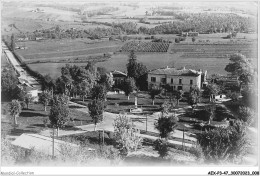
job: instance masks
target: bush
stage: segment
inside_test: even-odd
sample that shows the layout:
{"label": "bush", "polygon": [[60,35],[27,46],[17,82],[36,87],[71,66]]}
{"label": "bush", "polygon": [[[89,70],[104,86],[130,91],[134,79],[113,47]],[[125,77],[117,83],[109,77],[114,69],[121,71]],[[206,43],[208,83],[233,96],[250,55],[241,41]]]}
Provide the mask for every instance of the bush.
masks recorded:
{"label": "bush", "polygon": [[180,43],[180,39],[179,38],[175,38],[175,43]]}
{"label": "bush", "polygon": [[124,156],[125,156],[130,152],[136,151],[137,149],[141,147],[143,139],[139,136],[140,132],[139,130],[133,128],[129,118],[128,117],[123,115],[119,115],[114,121],[114,135],[116,142],[116,146],[119,150],[121,155]]}
{"label": "bush", "polygon": [[198,143],[200,144],[206,160],[210,162],[218,163],[221,162],[234,162],[238,159],[240,159],[245,155],[248,148],[249,142],[247,138],[244,124],[240,121],[235,121],[234,125],[227,128],[218,128],[208,131],[206,131],[200,134],[197,134]]}
{"label": "bush", "polygon": [[167,143],[167,140],[163,139],[156,139],[158,140],[154,141],[153,146],[154,146],[154,150],[158,151],[158,154],[161,155],[159,156],[163,158],[168,155],[168,151],[169,151]]}
{"label": "bush", "polygon": [[117,149],[112,146],[102,146],[99,151],[99,153],[102,155],[100,156],[110,160],[112,164],[118,164],[121,160],[120,153]]}
{"label": "bush", "polygon": [[186,37],[179,37],[180,42],[181,41],[185,41],[186,39]]}
{"label": "bush", "polygon": [[162,116],[154,123],[155,127],[159,132],[160,137],[163,138],[167,138],[171,132],[173,132],[177,126],[177,118],[175,116],[165,117],[167,116]]}
{"label": "bush", "polygon": [[197,160],[202,160],[203,161],[205,157],[204,158],[204,154],[202,148],[198,145],[194,146],[196,147],[192,147],[188,149],[188,152],[194,155],[195,157],[196,155]]}
{"label": "bush", "polygon": [[230,119],[234,119],[233,115],[228,111],[226,107],[218,106],[216,106],[214,114],[215,114],[213,120],[218,121],[222,121],[226,119],[228,120]]}
{"label": "bush", "polygon": [[250,124],[254,123],[256,117],[256,113],[251,109],[249,107],[241,106],[239,108],[239,114],[238,118],[243,121],[248,125],[252,125]]}
{"label": "bush", "polygon": [[192,115],[192,117],[200,120],[207,121],[209,120],[210,116],[210,112],[209,112],[206,110],[198,110],[200,111],[195,111]]}

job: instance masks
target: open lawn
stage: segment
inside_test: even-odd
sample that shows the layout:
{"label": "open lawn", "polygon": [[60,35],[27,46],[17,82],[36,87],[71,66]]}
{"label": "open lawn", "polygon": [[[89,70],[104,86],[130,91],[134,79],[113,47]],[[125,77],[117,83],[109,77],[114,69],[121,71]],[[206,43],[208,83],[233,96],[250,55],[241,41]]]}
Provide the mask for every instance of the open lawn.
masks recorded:
{"label": "open lawn", "polygon": [[[20,115],[17,119],[17,121],[19,125],[14,131],[12,126],[13,120],[13,118],[9,115],[8,110],[8,104],[6,103],[2,103],[1,106],[2,110],[1,113],[1,132],[4,134],[11,134],[17,136],[21,135],[23,133],[38,133],[44,129],[50,127],[50,125],[45,126],[43,121],[49,119],[49,114],[50,108],[48,105],[46,113],[44,110],[43,105],[39,104],[31,104],[29,105],[29,109],[25,108],[22,111]],[[64,129],[71,129],[74,127],[72,126],[85,125],[91,123],[92,120],[88,114],[79,110],[77,110],[81,107],[70,106],[70,118],[75,120],[73,121],[75,122],[70,122],[68,123],[66,128]]]}

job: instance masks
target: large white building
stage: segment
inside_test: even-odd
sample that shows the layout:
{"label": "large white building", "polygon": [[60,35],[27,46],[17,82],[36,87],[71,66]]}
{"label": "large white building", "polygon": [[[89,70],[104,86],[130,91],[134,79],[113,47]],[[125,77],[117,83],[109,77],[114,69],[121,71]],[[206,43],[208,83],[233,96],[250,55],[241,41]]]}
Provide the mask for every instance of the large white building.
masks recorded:
{"label": "large white building", "polygon": [[148,88],[155,86],[155,87],[159,87],[163,86],[167,84],[171,86],[172,90],[182,90],[185,92],[189,92],[192,86],[193,87],[197,87],[201,90],[202,84],[206,79],[207,71],[204,72],[204,73],[200,70],[198,71],[190,69],[186,69],[185,67],[179,69],[167,67],[166,68],[162,68],[153,70],[148,73]]}

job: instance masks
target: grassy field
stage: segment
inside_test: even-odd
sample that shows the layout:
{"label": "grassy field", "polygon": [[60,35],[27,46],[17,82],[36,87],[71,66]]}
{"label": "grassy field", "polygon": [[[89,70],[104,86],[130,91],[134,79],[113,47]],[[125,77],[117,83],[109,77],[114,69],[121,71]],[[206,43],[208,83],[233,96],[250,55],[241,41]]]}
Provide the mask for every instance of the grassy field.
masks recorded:
{"label": "grassy field", "polygon": [[[158,54],[156,53],[152,54],[137,54],[137,60],[142,63],[146,65],[148,69],[154,69],[163,67],[170,66],[180,67],[185,66],[186,68],[207,70],[209,74],[217,73],[222,74],[227,74],[224,70],[225,66],[229,63],[229,59],[217,58],[184,58],[180,57],[180,54],[171,54],[167,53],[163,54]],[[102,62],[97,63],[96,66],[101,67],[105,67],[109,71],[118,70],[122,71],[126,71],[126,65],[128,62],[128,54],[117,54],[112,56],[109,60]],[[60,71],[61,67],[65,66],[67,63],[40,63],[38,64],[28,64],[32,69],[44,75],[49,74],[54,77],[60,76]],[[74,64],[82,66],[85,64],[83,63],[69,63]]]}
{"label": "grassy field", "polygon": [[[251,34],[239,33],[235,39],[225,39],[228,33],[217,33],[215,34],[201,34],[197,37],[195,42],[192,42],[190,37],[178,44],[174,43],[171,43],[167,53],[146,53],[138,52],[137,57],[138,61],[143,63],[149,69],[154,69],[169,66],[181,67],[185,66],[186,68],[207,70],[209,75],[216,73],[224,75],[226,74],[224,68],[229,62],[229,55],[231,54],[240,52],[250,58],[256,58],[257,54],[257,48],[254,39],[256,39],[256,34]],[[25,50],[16,50],[18,54],[24,57],[24,59],[30,62],[35,62],[29,65],[32,69],[44,75],[49,74],[55,78],[60,75],[60,68],[68,61],[71,65],[76,58],[80,58],[84,62],[84,57],[99,54],[118,51],[123,46],[124,42],[118,41],[95,41],[88,39],[64,39],[60,40],[31,41],[25,42],[18,42],[18,45],[29,47]],[[111,59],[97,63],[97,66],[105,67],[108,71],[117,70],[126,71],[126,65],[128,61],[128,53],[117,53],[112,55]],[[154,37],[168,39],[173,41],[178,35],[157,35]],[[34,63],[38,60],[48,60],[48,62],[57,62],[62,59],[63,63]],[[129,35],[132,37],[145,37],[141,35]],[[75,61],[75,65],[84,65],[84,63],[78,63]],[[256,63],[257,59],[253,59],[254,63]]]}
{"label": "grassy field", "polygon": [[[45,112],[42,104],[31,104],[29,105],[29,109],[23,109],[20,115],[17,119],[19,126],[16,130],[13,130],[12,124],[13,120],[13,118],[9,115],[8,110],[8,104],[6,103],[2,103],[1,106],[2,110],[1,111],[2,118],[1,119],[1,132],[7,134],[11,134],[19,136],[23,133],[37,133],[46,128],[43,122],[43,120],[47,120],[49,119],[49,115],[50,107],[47,107],[47,111]],[[70,118],[74,119],[74,123],[70,122],[68,128],[72,125],[83,125],[88,124],[92,121],[88,114],[81,111],[77,110],[78,107],[76,107],[70,106]]]}
{"label": "grassy field", "polygon": [[89,39],[64,39],[60,40],[51,40],[37,41],[19,42],[18,45],[25,46],[29,48],[25,50],[18,50],[16,51],[26,59],[38,59],[56,57],[72,56],[83,55],[94,54],[99,53],[114,52],[119,48],[121,47],[122,43],[123,42],[117,41],[102,41],[104,42],[93,41]]}

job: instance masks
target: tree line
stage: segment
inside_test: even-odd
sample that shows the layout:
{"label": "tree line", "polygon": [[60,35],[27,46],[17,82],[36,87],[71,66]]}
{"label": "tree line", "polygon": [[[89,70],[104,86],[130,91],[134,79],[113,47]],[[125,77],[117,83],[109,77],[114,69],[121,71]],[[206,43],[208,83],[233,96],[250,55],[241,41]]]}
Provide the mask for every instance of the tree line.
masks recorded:
{"label": "tree line", "polygon": [[[255,29],[253,18],[249,17],[243,17],[236,14],[228,14],[216,13],[212,14],[204,13],[192,13],[188,14],[177,15],[179,20],[165,23],[159,25],[151,28],[149,28],[142,26],[138,27],[137,23],[133,22],[112,23],[106,22],[90,22],[93,23],[105,25],[111,28],[99,27],[92,29],[75,29],[73,28],[64,30],[59,26],[53,27],[49,29],[45,29],[37,30],[32,33],[26,32],[28,33],[18,34],[21,36],[30,36],[31,39],[35,39],[37,37],[42,37],[47,39],[78,38],[82,38],[99,39],[103,37],[120,36],[122,35],[139,34],[153,35],[158,34],[179,34],[182,32],[196,31],[202,33],[235,32],[246,32],[252,29]],[[171,14],[175,16],[177,14]]]}

